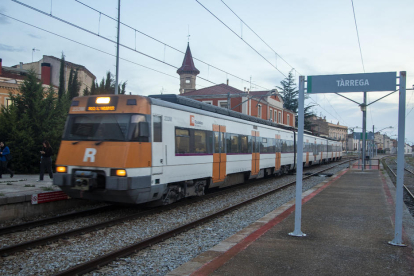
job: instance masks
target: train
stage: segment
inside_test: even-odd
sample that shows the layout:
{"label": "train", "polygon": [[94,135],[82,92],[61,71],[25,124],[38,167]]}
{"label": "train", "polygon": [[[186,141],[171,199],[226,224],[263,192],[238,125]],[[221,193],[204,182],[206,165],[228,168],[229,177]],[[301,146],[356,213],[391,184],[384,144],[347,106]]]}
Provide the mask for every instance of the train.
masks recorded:
{"label": "train", "polygon": [[[72,100],[56,162],[53,184],[58,186],[72,198],[80,198],[97,201],[126,204],[138,204],[161,205],[170,204],[187,197],[202,196],[208,189],[221,188],[243,183],[250,179],[254,179],[285,174],[295,170],[297,157],[296,151],[297,129],[177,95],[176,94],[147,96],[129,95],[107,95],[76,97]],[[305,132],[304,136],[303,167],[336,161],[342,158],[342,148],[340,142],[317,136]]]}

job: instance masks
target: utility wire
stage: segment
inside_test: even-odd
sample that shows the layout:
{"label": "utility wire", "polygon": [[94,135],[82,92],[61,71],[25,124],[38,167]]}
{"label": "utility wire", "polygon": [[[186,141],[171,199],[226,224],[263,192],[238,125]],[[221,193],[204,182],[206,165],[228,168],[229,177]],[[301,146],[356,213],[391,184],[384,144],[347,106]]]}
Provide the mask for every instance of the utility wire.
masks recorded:
{"label": "utility wire", "polygon": [[[131,29],[159,43],[164,45],[164,46],[174,50],[183,54],[185,54],[186,53],[172,46],[153,37],[143,32],[138,30],[135,28],[131,26],[121,22],[122,25]],[[198,61],[206,65],[224,73],[246,82],[250,82],[249,81],[237,76],[217,67],[212,65],[193,56],[193,59]],[[84,6],[98,13],[103,15],[108,18],[114,21],[118,20],[114,18],[90,6],[78,0],[74,0]],[[256,84],[255,85],[264,89],[269,90],[271,90],[267,88]]]}
{"label": "utility wire", "polygon": [[242,23],[247,27],[269,48],[281,59],[288,65],[297,72],[301,75],[300,72],[299,72],[284,59],[270,46],[251,28],[248,24],[233,11],[223,0],[220,1],[236,16],[236,17],[241,20]]}
{"label": "utility wire", "polygon": [[[107,52],[94,47],[88,45],[69,38],[58,34],[39,27],[31,24],[1,13],[0,14],[8,18],[12,19],[21,23],[32,27],[48,33],[59,37],[75,43],[86,47],[114,57],[116,57],[116,55]],[[162,72],[140,64],[127,59],[123,58],[120,57],[120,59],[139,66],[156,72],[173,78],[179,79],[179,77],[171,75],[167,73]]]}
{"label": "utility wire", "polygon": [[285,77],[288,77],[276,67],[267,59],[261,54],[253,47],[248,43],[240,36],[227,25],[221,20],[213,13],[203,5],[197,0],[194,0],[199,4],[213,16],[225,26],[234,34],[238,37],[253,50],[267,62],[280,73]]}
{"label": "utility wire", "polygon": [[[91,31],[77,25],[69,22],[60,18],[46,13],[33,7],[20,2],[16,0],[12,0],[12,1],[22,5],[40,13],[53,18],[67,24],[84,31],[91,34],[99,37],[115,44],[116,44],[116,42],[108,38],[99,35]],[[140,54],[169,66],[178,69],[178,67],[151,56],[142,52],[136,50],[130,47],[123,44],[118,44],[121,46],[132,51]],[[217,84],[209,80],[199,76],[200,79],[204,80],[213,84]]]}
{"label": "utility wire", "polygon": [[351,0],[352,6],[353,11],[354,19],[356,30],[358,41],[359,48],[360,52],[361,60],[363,68],[364,74],[365,72],[365,70],[363,58],[361,47],[359,35],[357,24],[355,12],[354,7],[353,0]]}
{"label": "utility wire", "polygon": [[[58,34],[39,27],[7,15],[0,12],[0,15],[2,15],[6,17],[21,23],[32,27],[45,32],[56,36],[72,42],[97,51],[108,55],[114,57],[116,57],[116,55],[107,52],[99,49],[80,42],[69,38]],[[135,62],[124,58],[120,57],[120,59],[133,64],[144,68],[164,75],[177,79],[181,79],[179,77],[171,75],[167,73],[151,68]],[[203,88],[207,87],[202,85],[198,84],[196,85]],[[219,90],[214,90],[217,91]]]}

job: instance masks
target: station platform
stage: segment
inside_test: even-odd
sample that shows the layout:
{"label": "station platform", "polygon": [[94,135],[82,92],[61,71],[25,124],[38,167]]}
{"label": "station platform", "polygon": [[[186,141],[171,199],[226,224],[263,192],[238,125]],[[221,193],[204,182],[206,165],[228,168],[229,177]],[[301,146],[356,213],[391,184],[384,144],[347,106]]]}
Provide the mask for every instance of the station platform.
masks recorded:
{"label": "station platform", "polygon": [[218,276],[229,275],[414,275],[414,255],[413,251],[414,227],[413,219],[404,206],[403,239],[406,248],[387,244],[394,239],[395,188],[386,174],[381,170],[365,170],[345,169],[302,195],[302,230],[306,237],[295,237],[288,234],[294,230],[294,199],[251,225],[185,264],[170,272],[167,276],[190,275],[214,275]]}
{"label": "station platform", "polygon": [[[44,181],[35,182],[40,178],[38,174],[27,175],[15,174],[12,179],[9,174],[3,174],[2,178],[0,178],[0,222],[13,219],[29,217],[47,214],[49,212],[63,210],[84,204],[89,204],[89,202],[85,200],[68,200],[58,186],[54,186],[48,175],[44,175]],[[36,198],[36,202],[32,201]]]}

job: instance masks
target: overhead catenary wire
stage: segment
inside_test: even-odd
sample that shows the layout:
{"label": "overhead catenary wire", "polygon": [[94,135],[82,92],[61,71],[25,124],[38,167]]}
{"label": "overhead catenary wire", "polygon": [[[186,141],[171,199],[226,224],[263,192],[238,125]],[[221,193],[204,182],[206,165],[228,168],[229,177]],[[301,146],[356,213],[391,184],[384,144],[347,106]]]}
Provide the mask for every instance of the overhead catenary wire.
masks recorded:
{"label": "overhead catenary wire", "polygon": [[[11,19],[21,23],[37,29],[64,39],[80,45],[91,49],[105,54],[110,56],[115,57],[115,55],[99,49],[86,44],[75,40],[56,33],[50,31],[34,25],[15,18],[7,15],[0,12],[0,15],[4,16]],[[135,62],[121,57],[119,58],[122,60],[130,63],[144,68],[164,75],[177,79],[181,79],[179,77],[175,76],[169,74],[149,67]],[[207,87],[202,85],[199,84],[195,85],[203,88]]]}
{"label": "overhead catenary wire", "polygon": [[238,37],[247,45],[260,56],[275,69],[286,78],[287,76],[281,71],[276,67],[267,59],[261,54],[253,47],[246,41],[233,30],[226,24],[213,13],[207,8],[203,5],[197,0],[194,0],[200,5],[214,17],[220,22],[234,34]]}
{"label": "overhead catenary wire", "polygon": [[[55,16],[51,15],[48,14],[40,10],[16,0],[12,0],[12,1],[22,5],[35,11],[45,15],[51,17],[64,23],[84,31],[91,34],[108,41],[116,44],[116,41],[110,39],[99,35],[89,30],[72,23]],[[149,58],[174,68],[178,70],[178,67],[154,57],[144,53],[136,50],[130,47],[120,43],[119,45],[127,49],[145,56]],[[213,84],[217,84],[200,76],[197,78],[199,78]]]}
{"label": "overhead catenary wire", "polygon": [[[248,24],[233,11],[223,0],[220,1],[240,20],[243,24],[255,34],[262,42],[276,54],[276,60],[278,56],[281,60],[282,60],[293,69],[300,74],[302,74],[298,71],[291,65],[269,45],[251,28]],[[276,62],[276,66],[277,68],[277,64]]]}
{"label": "overhead catenary wire", "polygon": [[[141,31],[127,24],[121,22],[121,26],[122,25],[133,30],[147,37],[148,38],[153,40],[159,43],[164,45],[164,46],[174,50],[183,54],[185,54],[186,53],[172,46]],[[248,82],[248,80],[246,80],[238,76],[228,72],[224,70],[206,62],[198,58],[193,56],[193,59],[198,61],[209,66],[210,67],[227,74],[231,76],[246,82]],[[78,0],[73,0],[84,6],[96,12],[101,14],[110,19],[114,21],[116,21],[116,19],[82,2]],[[268,88],[255,84],[256,86],[264,89],[269,90]]]}

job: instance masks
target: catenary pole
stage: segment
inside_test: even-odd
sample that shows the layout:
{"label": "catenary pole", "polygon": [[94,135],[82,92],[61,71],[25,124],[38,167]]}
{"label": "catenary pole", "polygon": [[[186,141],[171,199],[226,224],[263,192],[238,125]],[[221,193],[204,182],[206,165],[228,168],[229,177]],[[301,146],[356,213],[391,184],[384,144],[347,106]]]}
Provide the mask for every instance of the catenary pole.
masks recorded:
{"label": "catenary pole", "polygon": [[115,88],[115,94],[118,94],[118,85],[119,77],[118,79],[119,73],[119,48],[120,30],[120,1],[122,0],[118,0],[118,20],[117,27],[117,46],[116,63],[116,71]]}
{"label": "catenary pole", "polygon": [[398,126],[398,137],[397,160],[397,183],[395,205],[395,232],[393,241],[389,242],[390,244],[398,246],[405,246],[402,242],[402,225],[403,203],[403,196],[404,174],[404,167],[405,159],[404,161],[405,131],[405,116],[406,106],[405,108],[406,100],[406,71],[400,71],[399,84],[399,103]]}
{"label": "catenary pole", "polygon": [[295,214],[295,228],[293,232],[289,233],[289,235],[294,236],[307,236],[301,230],[301,222],[302,200],[302,188],[303,166],[303,153],[304,119],[304,83],[305,81],[304,76],[299,76],[299,88],[298,111],[298,128],[297,151],[296,188]]}
{"label": "catenary pole", "polygon": [[362,171],[364,171],[365,167],[366,146],[366,136],[365,138],[366,132],[366,106],[367,92],[362,92],[364,93],[363,100],[363,131],[362,136],[363,134],[362,151]]}

